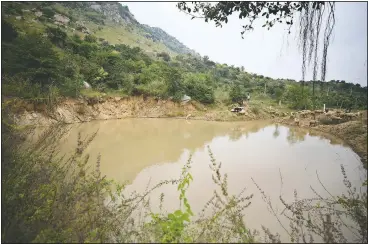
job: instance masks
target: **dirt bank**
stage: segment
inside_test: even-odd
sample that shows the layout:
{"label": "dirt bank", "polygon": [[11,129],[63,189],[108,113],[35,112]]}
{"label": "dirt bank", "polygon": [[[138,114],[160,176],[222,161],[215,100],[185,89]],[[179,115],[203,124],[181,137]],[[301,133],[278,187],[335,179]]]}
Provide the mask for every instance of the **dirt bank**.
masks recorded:
{"label": "dirt bank", "polygon": [[61,101],[52,109],[48,109],[45,104],[36,104],[17,99],[16,101],[10,100],[13,105],[12,113],[16,124],[21,126],[28,125],[46,126],[56,123],[77,123],[86,122],[94,120],[103,120],[139,117],[154,118],[175,118],[218,121],[241,121],[273,119],[274,122],[282,124],[303,127],[328,133],[344,140],[361,158],[366,168],[367,165],[367,126],[366,111],[362,115],[358,113],[346,113],[339,111],[331,111],[326,114],[321,111],[301,111],[289,113],[285,112],[281,112],[274,108],[270,107],[258,107],[257,109],[251,104],[247,107],[244,114],[238,114],[230,112],[230,108],[223,105],[205,106],[192,100],[185,104],[181,104],[165,100],[157,100],[152,98],[134,97],[125,98],[115,97],[108,97],[106,98],[95,98],[65,99]]}
{"label": "dirt bank", "polygon": [[215,105],[211,106],[205,106],[192,100],[185,104],[176,103],[172,101],[164,100],[157,100],[152,98],[134,97],[125,98],[115,97],[97,98],[63,99],[52,109],[48,109],[45,104],[35,104],[22,100],[12,101],[13,105],[14,117],[16,124],[21,126],[28,125],[46,126],[56,123],[75,123],[86,122],[94,120],[102,120],[138,117],[159,118],[168,118],[172,117],[179,118],[185,118],[205,120],[226,121],[268,119],[275,116],[262,110],[253,112],[250,108],[245,114],[236,114],[229,111],[229,108],[223,106],[221,107]]}
{"label": "dirt bank", "polygon": [[48,109],[44,104],[35,105],[25,102],[18,105],[18,110],[15,116],[15,120],[18,125],[39,125],[44,126],[59,122],[60,123],[75,123],[86,122],[94,120],[100,120],[117,119],[133,117],[170,117],[185,116],[196,109],[191,105],[181,106],[169,101],[156,101],[149,99],[145,100],[141,98],[134,97],[130,98],[118,98],[112,98],[96,99],[92,98],[88,99],[65,99],[59,102],[53,109]]}

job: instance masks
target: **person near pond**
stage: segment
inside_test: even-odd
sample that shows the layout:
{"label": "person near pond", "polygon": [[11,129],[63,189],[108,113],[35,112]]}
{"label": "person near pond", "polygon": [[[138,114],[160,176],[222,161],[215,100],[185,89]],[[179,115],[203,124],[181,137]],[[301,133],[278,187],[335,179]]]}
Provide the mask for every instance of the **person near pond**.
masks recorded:
{"label": "person near pond", "polygon": [[246,98],[245,96],[245,100],[243,100],[243,105],[247,106],[247,105],[250,100],[250,93],[247,93]]}

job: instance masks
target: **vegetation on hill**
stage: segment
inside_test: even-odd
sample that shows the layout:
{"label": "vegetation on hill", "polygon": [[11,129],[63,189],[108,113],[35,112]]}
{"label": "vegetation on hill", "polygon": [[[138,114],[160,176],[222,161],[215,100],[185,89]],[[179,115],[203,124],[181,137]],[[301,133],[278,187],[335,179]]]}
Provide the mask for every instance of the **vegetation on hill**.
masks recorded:
{"label": "vegetation on hill", "polygon": [[[315,96],[312,96],[312,81],[307,81],[303,87],[298,82],[288,79],[276,79],[246,72],[242,66],[241,68],[213,62],[206,56],[202,57],[190,54],[179,54],[174,56],[164,51],[153,54],[136,47],[120,44],[113,45],[100,36],[109,20],[106,16],[92,9],[79,16],[80,8],[87,8],[81,3],[36,3],[36,8],[30,3],[21,3],[3,2],[2,38],[3,95],[42,99],[50,96],[78,96],[82,90],[84,81],[92,85],[93,89],[102,92],[117,91],[121,94],[133,96],[140,95],[165,99],[172,98],[178,101],[185,93],[201,103],[210,104],[216,102],[229,103],[241,100],[249,93],[253,97],[261,97],[285,104],[296,109],[311,109],[313,104],[321,108],[324,103],[328,107],[366,109],[367,88],[342,81],[334,80],[327,82],[315,81]],[[82,25],[78,18],[83,19],[87,17],[100,28],[102,32],[91,33],[86,24]],[[69,19],[69,23],[56,25],[61,15]],[[138,24],[131,22],[120,28],[135,28]],[[164,35],[159,29],[151,28],[160,36]],[[30,16],[40,15],[37,19],[32,21]],[[122,12],[129,11],[122,6]],[[75,28],[74,34],[69,28]]]}

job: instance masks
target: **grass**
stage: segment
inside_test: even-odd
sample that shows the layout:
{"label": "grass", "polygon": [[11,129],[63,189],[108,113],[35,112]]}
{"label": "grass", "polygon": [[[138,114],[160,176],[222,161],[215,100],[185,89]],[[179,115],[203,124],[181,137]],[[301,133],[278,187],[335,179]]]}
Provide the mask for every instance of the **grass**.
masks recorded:
{"label": "grass", "polygon": [[214,93],[215,101],[216,101],[220,103],[226,103],[230,100],[229,93],[229,92],[222,87],[219,87],[215,89]]}
{"label": "grass", "polygon": [[83,89],[80,91],[81,95],[82,95],[88,98],[92,98],[101,97],[103,96],[103,93],[95,90],[93,89]]}
{"label": "grass", "polygon": [[149,39],[145,38],[141,32],[136,30],[129,31],[127,25],[123,24],[118,25],[107,20],[105,22],[105,26],[101,26],[103,29],[98,29],[97,25],[89,21],[86,22],[86,26],[91,30],[94,30],[97,37],[103,38],[112,44],[124,44],[135,47],[139,47],[147,52],[160,52],[164,51],[172,54],[173,52],[161,43],[156,43]]}
{"label": "grass", "polygon": [[127,93],[122,90],[107,90],[106,92],[107,96],[115,97],[119,97],[124,98],[129,96]]}
{"label": "grass", "polygon": [[80,91],[81,95],[87,98],[91,98],[106,97],[117,97],[124,98],[129,96],[122,90],[106,90],[105,92],[101,92],[92,88],[90,89],[83,89]]}

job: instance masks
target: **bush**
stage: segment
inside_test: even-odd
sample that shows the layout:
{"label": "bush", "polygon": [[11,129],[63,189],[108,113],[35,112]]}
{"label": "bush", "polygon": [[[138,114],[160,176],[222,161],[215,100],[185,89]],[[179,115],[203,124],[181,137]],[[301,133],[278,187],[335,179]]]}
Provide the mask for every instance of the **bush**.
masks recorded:
{"label": "bush", "polygon": [[44,7],[43,9],[42,7],[42,12],[45,17],[48,18],[53,18],[56,13],[54,9],[50,7]]}
{"label": "bush", "polygon": [[233,85],[231,88],[229,95],[230,98],[232,102],[241,104],[246,96],[245,95],[244,89],[239,85]]}
{"label": "bush", "polygon": [[21,15],[23,14],[22,9],[21,3],[19,2],[6,2],[2,3],[2,5],[3,8],[5,13],[8,14],[17,15]]}
{"label": "bush", "polygon": [[157,97],[162,98],[167,98],[167,84],[162,80],[156,80],[145,84],[141,84],[135,87],[138,94]]}
{"label": "bush", "polygon": [[185,75],[184,82],[185,90],[186,94],[187,94],[194,99],[200,102],[209,104],[214,102],[214,88],[208,84],[209,82],[209,78],[207,75],[203,74],[190,74],[192,73]]}
{"label": "bush", "polygon": [[66,78],[63,83],[60,87],[60,92],[63,96],[70,97],[76,97],[80,94],[80,90],[83,88],[83,84],[81,80],[74,80]]}
{"label": "bush", "polygon": [[31,99],[44,98],[45,94],[43,93],[41,88],[41,84],[37,83],[33,83],[30,81],[21,77],[17,76],[9,77],[5,76],[2,80],[2,90],[3,94],[5,94],[10,97],[17,97],[27,99]]}
{"label": "bush", "polygon": [[52,84],[52,83],[57,84],[61,83],[59,68],[62,67],[59,56],[53,48],[52,43],[41,35],[41,34],[36,33],[19,36],[14,42],[2,44],[2,49],[3,57],[2,55],[3,72],[8,75],[11,76],[17,75],[32,82],[36,82],[44,86]]}
{"label": "bush", "polygon": [[6,42],[10,42],[17,38],[18,34],[14,26],[10,23],[2,19],[1,24],[2,41]]}
{"label": "bush", "polygon": [[97,38],[95,36],[91,35],[87,35],[84,37],[84,41],[91,43],[96,43],[97,42]]}
{"label": "bush", "polygon": [[60,47],[64,47],[66,42],[67,35],[66,32],[65,32],[58,27],[47,27],[46,32],[48,36],[48,37],[51,41],[51,42]]}
{"label": "bush", "polygon": [[160,52],[162,53],[158,53],[157,56],[158,57],[162,57],[165,62],[169,62],[171,59],[168,53],[164,52]]}

